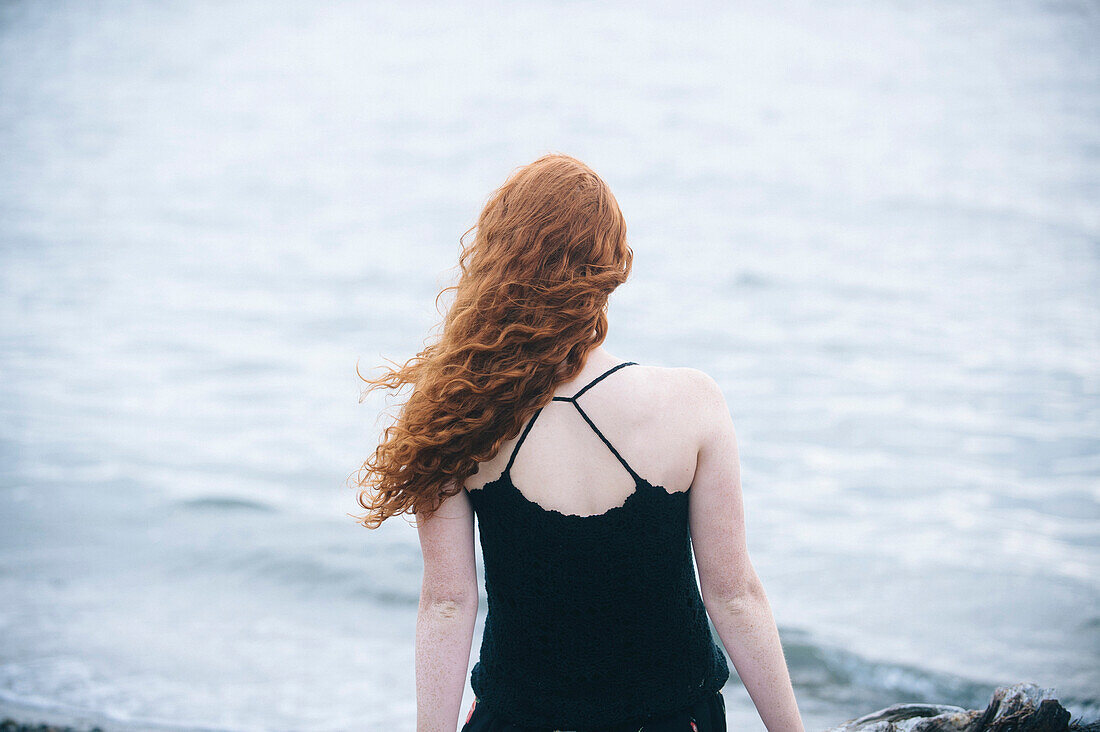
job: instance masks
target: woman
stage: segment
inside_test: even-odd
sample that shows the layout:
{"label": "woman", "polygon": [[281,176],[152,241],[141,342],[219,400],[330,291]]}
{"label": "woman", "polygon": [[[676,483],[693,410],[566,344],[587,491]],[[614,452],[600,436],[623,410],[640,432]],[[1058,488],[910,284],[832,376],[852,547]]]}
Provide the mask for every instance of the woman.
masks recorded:
{"label": "woman", "polygon": [[466,716],[462,732],[518,730],[725,730],[723,688],[730,670],[706,623],[708,614],[766,726],[771,732],[803,730],[770,605],[746,551],[736,436],[723,394],[714,380],[697,369],[652,367],[622,360],[605,351],[607,297],[630,275],[632,256],[619,206],[604,181],[579,160],[554,153],[516,170],[482,209],[472,244],[462,243],[460,279],[439,340],[368,387],[415,385],[399,416],[363,469],[358,503],[369,511],[360,521],[371,529],[395,513],[414,513],[425,566],[416,627],[415,672],[419,732],[452,732],[458,720],[478,603],[473,520],[476,514],[483,554],[488,608],[478,661],[469,675],[475,699]]}

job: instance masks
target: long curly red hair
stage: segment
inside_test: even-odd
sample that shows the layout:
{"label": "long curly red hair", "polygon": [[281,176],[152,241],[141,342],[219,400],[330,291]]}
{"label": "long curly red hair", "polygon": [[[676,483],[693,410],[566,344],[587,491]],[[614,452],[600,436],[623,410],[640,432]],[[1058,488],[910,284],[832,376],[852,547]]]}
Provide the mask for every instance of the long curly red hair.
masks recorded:
{"label": "long curly red hair", "polygon": [[[410,383],[414,389],[372,455],[355,474],[359,503],[368,513],[355,518],[367,528],[377,528],[386,519],[401,512],[429,518],[446,498],[457,493],[480,462],[493,458],[503,443],[516,436],[534,411],[550,402],[555,386],[577,376],[589,352],[603,342],[608,332],[607,309],[609,295],[630,276],[633,253],[626,240],[626,222],[608,185],[584,163],[565,154],[549,154],[515,170],[491,196],[474,226],[460,237],[459,280],[436,295],[455,290],[455,298],[444,318],[442,334],[413,358],[375,379],[358,376],[368,384],[362,397],[379,386],[397,390]],[[476,230],[473,242],[467,246],[465,238]]]}

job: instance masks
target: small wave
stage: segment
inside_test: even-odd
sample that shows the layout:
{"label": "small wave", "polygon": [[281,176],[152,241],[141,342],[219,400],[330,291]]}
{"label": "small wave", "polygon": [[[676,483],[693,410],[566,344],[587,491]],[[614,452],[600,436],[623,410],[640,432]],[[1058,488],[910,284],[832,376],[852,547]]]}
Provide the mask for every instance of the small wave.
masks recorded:
{"label": "small wave", "polygon": [[851,651],[814,640],[809,632],[799,629],[783,629],[782,635],[784,652],[791,675],[800,693],[827,701],[839,707],[872,710],[901,702],[947,704],[968,708],[984,708],[996,686],[960,676],[904,664],[869,660]]}
{"label": "small wave", "polygon": [[274,508],[258,501],[246,499],[229,497],[202,497],[177,501],[176,505],[186,510],[199,511],[243,511],[274,512]]}
{"label": "small wave", "polygon": [[415,607],[419,601],[418,567],[400,563],[384,566],[364,555],[343,555],[332,552],[314,555],[288,555],[276,550],[262,549],[236,560],[233,569],[244,573],[249,577],[283,587],[295,588],[313,597],[325,595],[390,606]]}
{"label": "small wave", "polygon": [[[799,629],[785,629],[782,634],[784,651],[792,676],[801,692],[835,703],[843,699],[845,707],[872,710],[903,702],[953,705],[971,709],[984,709],[997,686],[1024,680],[999,679],[995,682],[985,682],[962,676],[906,664],[871,660],[849,650],[813,640],[809,632]],[[1064,693],[1059,695],[1059,700],[1073,715],[1087,720],[1100,717],[1100,698]]]}
{"label": "small wave", "polygon": [[52,728],[60,725],[77,729],[96,728],[107,729],[116,732],[227,732],[226,728],[202,726],[142,718],[127,718],[59,703],[50,702],[40,697],[23,697],[0,689],[0,719],[33,720],[33,724],[49,724]]}
{"label": "small wave", "polygon": [[731,289],[748,288],[765,288],[775,286],[777,283],[770,277],[760,272],[749,270],[742,270],[729,280],[728,284]]}

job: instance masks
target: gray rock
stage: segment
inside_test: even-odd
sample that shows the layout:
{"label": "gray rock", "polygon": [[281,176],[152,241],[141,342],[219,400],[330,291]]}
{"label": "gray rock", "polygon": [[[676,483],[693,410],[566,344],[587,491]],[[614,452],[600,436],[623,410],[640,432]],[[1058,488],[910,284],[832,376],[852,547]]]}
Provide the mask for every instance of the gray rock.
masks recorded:
{"label": "gray rock", "polygon": [[969,710],[947,705],[913,704],[898,704],[848,721],[825,732],[1100,732],[1100,721],[1087,724],[1070,723],[1070,714],[1054,696],[1054,690],[1027,683],[997,688],[985,710]]}

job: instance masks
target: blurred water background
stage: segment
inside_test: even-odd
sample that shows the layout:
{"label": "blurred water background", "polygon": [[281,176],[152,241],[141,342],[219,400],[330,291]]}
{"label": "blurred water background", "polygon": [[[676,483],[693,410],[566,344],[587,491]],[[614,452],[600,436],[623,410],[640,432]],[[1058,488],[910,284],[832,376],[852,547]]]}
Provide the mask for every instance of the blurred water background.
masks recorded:
{"label": "blurred water background", "polygon": [[[357,375],[414,355],[439,319],[433,296],[454,278],[459,237],[510,170],[552,150],[580,156],[607,179],[623,207],[636,257],[633,278],[612,297],[609,351],[625,360],[705,369],[723,385],[739,433],[750,550],[773,604],[808,728],[819,729],[894,702],[923,700],[983,707],[995,685],[1025,680],[1054,687],[1074,714],[1100,715],[1100,6],[1084,2],[919,2],[587,3],[538,1],[522,3],[3,2],[0,13],[0,708],[91,714],[120,728],[259,730],[413,729],[413,634],[421,564],[415,530],[400,517],[369,533],[346,514],[359,511],[346,480],[371,450],[393,399],[376,392],[361,405]],[[731,729],[764,729],[736,675],[726,689]]]}

